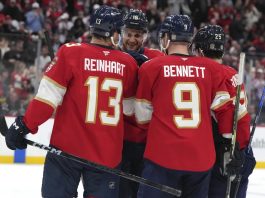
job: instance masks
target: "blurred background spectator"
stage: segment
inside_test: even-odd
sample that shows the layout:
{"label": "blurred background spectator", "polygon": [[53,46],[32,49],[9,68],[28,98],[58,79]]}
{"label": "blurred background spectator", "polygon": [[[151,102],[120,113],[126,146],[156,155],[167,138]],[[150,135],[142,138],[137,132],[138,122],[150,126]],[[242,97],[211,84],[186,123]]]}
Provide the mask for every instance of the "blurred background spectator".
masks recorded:
{"label": "blurred background spectator", "polygon": [[[28,101],[37,89],[40,79],[50,61],[47,45],[43,36],[43,32],[47,31],[50,36],[52,43],[52,48],[56,52],[61,45],[67,42],[88,42],[90,38],[89,27],[89,20],[91,13],[101,5],[105,4],[119,8],[125,12],[131,8],[136,8],[141,9],[145,12],[149,22],[149,33],[145,45],[149,47],[158,48],[158,43],[157,32],[161,23],[167,15],[174,14],[186,14],[191,16],[197,29],[208,23],[221,25],[224,29],[227,35],[226,55],[223,58],[224,63],[237,69],[239,53],[242,51],[246,52],[247,57],[246,64],[245,81],[251,115],[254,118],[256,110],[265,82],[265,5],[264,0],[1,0],[0,6],[0,114],[14,115],[23,113]],[[265,124],[264,109],[259,124]]]}

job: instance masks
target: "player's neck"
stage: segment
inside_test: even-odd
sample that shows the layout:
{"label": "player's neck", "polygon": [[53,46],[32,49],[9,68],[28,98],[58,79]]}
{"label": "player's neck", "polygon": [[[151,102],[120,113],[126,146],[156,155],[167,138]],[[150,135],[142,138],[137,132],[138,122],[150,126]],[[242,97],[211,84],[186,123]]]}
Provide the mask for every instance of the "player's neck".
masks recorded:
{"label": "player's neck", "polygon": [[181,54],[189,55],[188,48],[186,44],[175,45],[174,43],[174,45],[170,45],[168,49],[168,54],[172,54],[176,53]]}
{"label": "player's neck", "polygon": [[90,43],[93,44],[105,46],[111,47],[112,45],[112,43],[110,39],[101,39],[93,37],[92,38]]}
{"label": "player's neck", "polygon": [[222,64],[222,59],[218,59],[216,58],[212,60],[216,61],[218,63]]}

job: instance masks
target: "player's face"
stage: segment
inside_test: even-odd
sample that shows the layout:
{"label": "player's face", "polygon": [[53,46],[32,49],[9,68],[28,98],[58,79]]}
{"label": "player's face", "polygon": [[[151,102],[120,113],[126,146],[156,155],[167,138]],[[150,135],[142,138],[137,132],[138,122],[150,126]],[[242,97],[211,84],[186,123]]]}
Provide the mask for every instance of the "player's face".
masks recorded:
{"label": "player's face", "polygon": [[140,30],[130,29],[132,28],[124,28],[122,32],[122,36],[123,46],[124,50],[130,50],[135,51],[139,50],[139,48],[143,45],[144,39],[146,35],[147,34]]}

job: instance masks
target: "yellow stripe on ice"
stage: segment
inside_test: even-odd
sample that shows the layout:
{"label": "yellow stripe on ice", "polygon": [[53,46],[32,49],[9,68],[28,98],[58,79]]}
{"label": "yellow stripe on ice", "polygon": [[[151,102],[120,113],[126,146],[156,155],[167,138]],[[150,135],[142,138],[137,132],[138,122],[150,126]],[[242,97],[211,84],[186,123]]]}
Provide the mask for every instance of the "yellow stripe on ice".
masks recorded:
{"label": "yellow stripe on ice", "polygon": [[8,164],[9,163],[13,163],[14,161],[14,156],[0,156],[0,163]]}
{"label": "yellow stripe on ice", "polygon": [[26,157],[26,159],[25,163],[28,164],[44,164],[45,158],[46,157]]}
{"label": "yellow stripe on ice", "polygon": [[257,162],[255,168],[265,168],[265,162]]}

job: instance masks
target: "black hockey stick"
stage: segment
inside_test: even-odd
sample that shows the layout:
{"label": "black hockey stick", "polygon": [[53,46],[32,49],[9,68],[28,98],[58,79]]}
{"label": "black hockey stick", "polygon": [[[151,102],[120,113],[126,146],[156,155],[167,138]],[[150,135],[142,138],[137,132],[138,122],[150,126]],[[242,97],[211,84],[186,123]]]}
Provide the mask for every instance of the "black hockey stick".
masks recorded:
{"label": "black hockey stick", "polygon": [[[26,139],[25,140],[28,145],[29,145],[40,148],[41,149],[65,158],[68,159],[72,160],[81,164],[89,166],[105,172],[119,176],[135,182],[137,182],[148,186],[173,195],[177,197],[180,197],[182,192],[180,191],[182,190],[175,189],[171,187],[153,182],[144,178],[140,177],[124,172],[120,170],[111,168],[92,162],[75,156],[67,153],[58,149],[48,146]],[[0,116],[0,132],[4,137],[8,129],[6,121],[4,116]]]}
{"label": "black hockey stick", "polygon": [[52,47],[51,42],[48,31],[44,31],[44,34],[46,42],[48,47],[49,55],[51,59],[51,62],[54,58],[54,51]]}
{"label": "black hockey stick", "polygon": [[249,153],[251,146],[251,145],[255,131],[257,122],[258,122],[262,108],[264,103],[265,93],[265,86],[263,89],[263,92],[259,102],[257,113],[256,113],[252,128],[251,130],[249,144],[248,143],[248,148],[247,152]]}
{"label": "black hockey stick", "polygon": [[[263,89],[263,92],[258,105],[258,109],[256,113],[252,128],[251,130],[250,137],[247,149],[247,153],[249,153],[251,148],[251,144],[253,139],[256,127],[256,125],[259,119],[262,108],[264,103],[265,93],[265,86]],[[236,195],[239,188],[242,177],[243,176],[239,175],[235,178],[235,180],[237,183],[235,191],[235,195],[234,198],[236,198]]]}
{"label": "black hockey stick", "polygon": [[[239,67],[238,76],[238,83],[236,89],[235,107],[233,119],[233,123],[232,136],[230,152],[230,162],[234,157],[234,152],[236,143],[237,129],[238,117],[238,113],[240,101],[241,86],[242,86],[244,74],[245,57],[245,53],[240,53]],[[230,198],[231,185],[232,179],[232,175],[228,174],[227,179],[227,184],[225,198]],[[238,182],[240,182],[241,178],[240,179]],[[237,178],[237,175],[236,176]]]}

